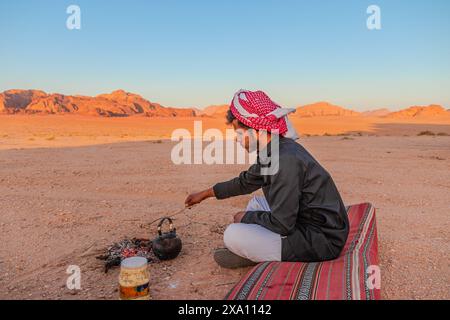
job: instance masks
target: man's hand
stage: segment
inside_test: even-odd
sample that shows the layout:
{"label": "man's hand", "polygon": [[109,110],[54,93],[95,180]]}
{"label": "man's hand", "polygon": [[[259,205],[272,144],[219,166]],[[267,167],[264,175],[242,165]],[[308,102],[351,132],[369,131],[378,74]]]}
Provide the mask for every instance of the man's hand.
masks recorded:
{"label": "man's hand", "polygon": [[243,211],[236,213],[234,216],[234,223],[241,223],[241,221],[244,216],[246,212],[244,211]]}
{"label": "man's hand", "polygon": [[186,207],[190,207],[196,204],[200,203],[204,200],[210,197],[215,197],[214,192],[212,188],[199,192],[190,194],[186,199],[185,201],[185,205]]}

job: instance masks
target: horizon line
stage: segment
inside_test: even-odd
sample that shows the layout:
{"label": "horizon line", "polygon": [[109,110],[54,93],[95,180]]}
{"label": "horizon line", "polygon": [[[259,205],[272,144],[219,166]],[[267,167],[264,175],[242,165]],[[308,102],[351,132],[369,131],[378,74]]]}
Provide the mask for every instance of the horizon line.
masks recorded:
{"label": "horizon line", "polygon": [[[154,103],[166,108],[183,109],[191,109],[204,110],[209,107],[230,105],[227,103],[215,103],[209,104],[203,107],[193,106],[187,106],[185,107],[166,105],[148,98],[142,94],[126,90],[127,89],[115,89],[109,92],[104,92],[98,93],[94,95],[78,94],[71,94],[56,92],[52,92],[41,89],[24,89],[12,88],[1,91],[0,90],[0,94],[10,91],[39,91],[43,92],[48,95],[58,95],[80,97],[85,97],[94,98],[106,94],[111,94],[115,92],[121,91],[130,94],[137,95],[141,97],[151,103]],[[401,107],[397,107],[394,109],[387,107],[379,107],[375,108],[367,109],[363,111],[356,110],[353,108],[331,102],[331,100],[319,100],[304,104],[296,104],[295,107],[296,108],[322,103],[325,103],[330,105],[340,107],[352,111],[361,113],[375,111],[384,109],[388,110],[392,112],[400,111],[412,107],[417,107],[440,106],[446,110],[450,110],[450,109],[444,105],[436,103],[421,104],[417,104],[409,105]],[[286,108],[288,107],[282,106],[280,106]]]}

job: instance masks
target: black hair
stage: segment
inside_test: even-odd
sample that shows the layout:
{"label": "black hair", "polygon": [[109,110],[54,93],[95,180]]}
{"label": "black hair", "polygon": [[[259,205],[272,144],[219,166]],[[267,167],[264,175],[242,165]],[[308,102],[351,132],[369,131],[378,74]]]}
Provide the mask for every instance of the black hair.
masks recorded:
{"label": "black hair", "polygon": [[235,117],[231,110],[232,109],[228,109],[226,116],[227,124],[232,124],[232,122],[236,119],[239,126],[244,128],[247,129],[251,129],[250,127],[244,124]]}

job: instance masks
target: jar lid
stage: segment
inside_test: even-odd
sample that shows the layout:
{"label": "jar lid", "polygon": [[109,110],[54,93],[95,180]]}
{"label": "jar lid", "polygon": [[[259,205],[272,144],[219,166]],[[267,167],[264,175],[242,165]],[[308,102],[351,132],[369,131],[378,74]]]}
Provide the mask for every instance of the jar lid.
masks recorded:
{"label": "jar lid", "polygon": [[126,268],[139,268],[147,265],[148,263],[147,259],[143,257],[131,257],[124,259],[121,263],[121,267]]}

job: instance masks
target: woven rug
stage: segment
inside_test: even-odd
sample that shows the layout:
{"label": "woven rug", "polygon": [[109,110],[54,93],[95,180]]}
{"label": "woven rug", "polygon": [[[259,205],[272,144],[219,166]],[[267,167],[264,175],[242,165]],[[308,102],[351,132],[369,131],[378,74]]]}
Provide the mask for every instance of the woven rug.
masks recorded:
{"label": "woven rug", "polygon": [[364,203],[347,207],[350,224],[350,231],[348,239],[343,251],[339,258],[331,261],[312,263],[288,262],[267,262],[261,263],[251,269],[235,286],[225,298],[229,300],[376,300],[380,299],[379,285],[374,280],[378,266],[378,254],[377,233],[374,207],[368,203]]}

